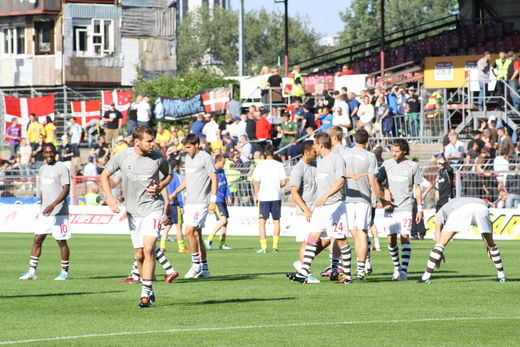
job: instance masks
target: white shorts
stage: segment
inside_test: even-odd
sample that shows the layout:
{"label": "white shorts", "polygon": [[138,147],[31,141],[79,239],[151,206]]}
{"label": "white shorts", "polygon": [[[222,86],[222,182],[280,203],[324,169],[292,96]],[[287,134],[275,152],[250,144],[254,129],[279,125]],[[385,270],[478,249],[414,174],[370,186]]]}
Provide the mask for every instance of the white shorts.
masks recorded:
{"label": "white shorts", "polygon": [[206,218],[208,214],[208,204],[194,204],[190,205],[184,205],[184,221],[185,225],[193,226],[203,228],[205,225]]}
{"label": "white shorts", "polygon": [[411,235],[412,221],[412,211],[404,211],[402,212],[385,212],[383,219],[383,224],[385,232],[389,235],[398,234],[407,235]]}
{"label": "white shorts", "polygon": [[479,233],[492,233],[492,225],[489,214],[489,209],[485,206],[481,204],[473,204],[469,203],[451,213],[444,226],[443,231],[452,232],[462,232],[471,231],[470,227],[476,226]]}
{"label": "white shorts", "polygon": [[324,239],[332,238],[337,239],[342,239],[346,237],[348,229],[347,213],[345,203],[341,201],[331,205],[324,205],[319,207],[315,207],[311,220],[311,232],[321,232]]}
{"label": "white shorts", "polygon": [[294,215],[291,223],[291,227],[292,229],[293,227],[296,232],[296,242],[303,242],[307,240],[307,235],[312,231],[311,226],[311,224],[302,213],[302,215],[296,214],[298,215]]}
{"label": "white shorts", "polygon": [[66,215],[45,216],[40,213],[37,218],[37,225],[36,229],[35,234],[51,234],[57,240],[67,240],[71,238],[71,235],[69,225],[69,217],[70,216]]}
{"label": "white shorts", "polygon": [[348,220],[349,229],[351,230],[354,228],[361,230],[368,230],[370,226],[372,210],[371,204],[360,202],[354,203],[346,203],[346,207]]}
{"label": "white shorts", "polygon": [[157,238],[159,234],[162,224],[163,211],[155,211],[144,217],[135,217],[128,213],[127,212],[128,221],[132,243],[134,248],[144,248],[144,237],[148,236]]}

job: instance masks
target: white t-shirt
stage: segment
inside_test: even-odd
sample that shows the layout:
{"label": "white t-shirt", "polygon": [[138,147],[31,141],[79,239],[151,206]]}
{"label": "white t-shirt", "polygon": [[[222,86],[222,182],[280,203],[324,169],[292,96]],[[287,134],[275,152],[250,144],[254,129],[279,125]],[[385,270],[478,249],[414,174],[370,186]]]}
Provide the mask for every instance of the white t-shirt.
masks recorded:
{"label": "white t-shirt", "polygon": [[150,104],[149,106],[148,102],[142,101],[138,104],[137,109],[137,121],[142,122],[148,122],[150,121],[150,117],[149,113],[150,109]]}
{"label": "white t-shirt", "polygon": [[[501,156],[497,156],[494,160],[493,167],[494,165],[494,171],[501,172],[508,171],[509,169],[509,161]],[[501,174],[497,174],[497,181],[500,182],[504,183],[505,181],[505,176],[507,175]]]}
{"label": "white t-shirt", "polygon": [[258,163],[253,173],[253,180],[260,182],[259,186],[258,197],[258,201],[276,201],[281,200],[281,190],[280,181],[287,178],[284,168],[282,163],[274,160],[265,160]]}
{"label": "white t-shirt", "polygon": [[342,129],[344,134],[348,132],[350,130],[347,128],[340,125],[350,125],[351,123],[350,118],[349,116],[344,114],[345,115],[340,116],[336,115],[333,116],[333,120],[332,124],[335,125],[341,126],[341,130]]}
{"label": "white t-shirt", "polygon": [[204,125],[203,130],[206,136],[206,141],[210,143],[217,142],[218,140],[218,135],[217,135],[219,128],[218,124],[214,121],[212,120],[210,121]]}

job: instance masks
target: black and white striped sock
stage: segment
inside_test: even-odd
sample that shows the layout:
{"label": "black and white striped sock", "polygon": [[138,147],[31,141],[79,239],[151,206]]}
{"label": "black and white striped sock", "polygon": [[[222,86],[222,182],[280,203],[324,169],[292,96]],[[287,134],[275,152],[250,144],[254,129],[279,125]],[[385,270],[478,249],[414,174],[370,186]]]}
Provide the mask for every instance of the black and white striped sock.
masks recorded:
{"label": "black and white striped sock", "polygon": [[499,250],[497,246],[493,246],[495,247],[491,248],[489,252],[490,252],[491,258],[495,265],[498,271],[498,273],[497,277],[502,278],[506,277],[505,276],[502,262],[501,257]]}
{"label": "black and white striped sock", "polygon": [[411,244],[407,243],[405,243],[401,245],[402,247],[401,257],[402,263],[401,267],[402,271],[407,272],[410,259],[411,255]]}
{"label": "black and white striped sock", "polygon": [[152,287],[153,281],[152,279],[142,279],[142,288],[141,297],[149,297],[152,291]]}
{"label": "black and white striped sock", "polygon": [[400,267],[399,254],[399,250],[397,244],[393,246],[392,247],[389,243],[388,247],[394,266],[394,267],[398,268]]}
{"label": "black and white striped sock", "polygon": [[304,254],[303,263],[300,272],[301,275],[308,276],[310,272],[310,268],[313,260],[316,255],[317,244],[309,244],[309,242],[306,246]]}
{"label": "black and white striped sock", "polygon": [[130,275],[134,281],[139,281],[140,279],[140,275],[137,263],[137,261],[134,257],[134,260],[131,273]]}
{"label": "black and white striped sock", "polygon": [[351,267],[352,255],[351,250],[349,245],[348,244],[339,248],[341,249],[340,250],[342,258],[343,263],[344,275],[350,278],[351,278]]}
{"label": "black and white striped sock", "polygon": [[445,247],[440,244],[436,244],[432,250],[428,261],[426,270],[422,277],[422,280],[428,280],[430,279],[436,265],[440,262],[443,255],[444,248]]}
{"label": "black and white striped sock", "polygon": [[69,260],[62,260],[61,262],[62,272],[68,273],[69,267]]}
{"label": "black and white striped sock", "polygon": [[168,275],[174,272],[175,270],[174,268],[168,260],[164,252],[158,247],[156,247],[155,251],[156,259],[162,266]]}
{"label": "black and white striped sock", "polygon": [[200,256],[198,252],[196,252],[191,254],[192,256],[192,266],[198,270],[200,270],[201,266],[200,261]]}
{"label": "black and white striped sock", "polygon": [[38,265],[39,257],[31,256],[30,259],[30,264],[29,262],[30,267],[30,271],[34,273],[36,272],[36,269]]}

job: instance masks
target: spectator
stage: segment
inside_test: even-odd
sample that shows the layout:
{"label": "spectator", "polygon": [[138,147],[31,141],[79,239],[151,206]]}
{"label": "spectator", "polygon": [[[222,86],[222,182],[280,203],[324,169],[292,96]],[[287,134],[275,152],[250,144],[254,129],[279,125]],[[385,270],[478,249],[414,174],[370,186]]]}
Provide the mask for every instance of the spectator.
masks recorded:
{"label": "spectator", "polygon": [[291,141],[290,146],[287,151],[288,159],[289,161],[294,158],[299,157],[302,153],[302,151],[300,143],[297,142],[296,138],[292,138]]}
{"label": "spectator", "polygon": [[457,164],[462,163],[464,156],[464,149],[463,145],[458,139],[458,134],[457,136],[456,134],[449,137],[450,142],[449,143],[445,148],[444,153],[444,157],[452,164]]}
{"label": "spectator", "polygon": [[362,123],[362,127],[370,134],[372,133],[372,126],[374,118],[375,111],[374,107],[370,102],[370,97],[366,94],[363,98],[363,102],[359,107],[358,114]]}
{"label": "spectator", "polygon": [[328,90],[324,90],[323,93],[323,106],[325,106],[329,108],[329,111],[334,105],[334,98],[330,95]]}
{"label": "spectator", "polygon": [[256,133],[256,125],[257,121],[255,116],[256,112],[256,111],[252,113],[248,113],[248,116],[246,124],[246,134],[249,141],[253,141],[257,140]]}
{"label": "spectator", "polygon": [[231,118],[234,122],[235,119],[239,119],[241,114],[241,108],[242,106],[240,102],[234,99],[231,99],[228,103],[226,110],[227,110],[226,114],[227,113],[231,114]]}
{"label": "spectator", "polygon": [[[507,58],[505,51],[499,51],[499,58],[496,59],[493,65],[493,71],[496,76],[497,82],[495,88],[495,95],[498,97],[504,97],[504,93],[505,89],[503,82],[498,81],[507,81],[508,68],[511,63],[511,60]],[[503,106],[505,102],[501,99],[498,99],[497,102],[498,106]]]}
{"label": "spectator", "polygon": [[490,77],[490,70],[491,66],[490,63],[491,55],[489,51],[485,51],[483,57],[477,61],[477,66],[478,72],[477,77],[479,85],[478,108],[480,111],[484,110],[484,102],[485,104],[484,98],[488,93],[488,85]]}
{"label": "spectator", "polygon": [[496,129],[497,122],[495,117],[491,115],[488,122],[488,126],[484,133],[484,137],[488,140],[485,140],[487,146],[489,147],[490,151],[490,155],[491,157],[495,157],[496,153],[495,145],[497,144],[498,136]]}
{"label": "spectator", "polygon": [[322,132],[326,132],[327,129],[333,125],[333,115],[329,113],[329,107],[325,106],[323,108],[323,112],[318,118],[318,119],[321,123],[320,127]]}
{"label": "spectator", "polygon": [[56,145],[56,140],[55,136],[56,132],[56,127],[53,122],[52,118],[48,115],[46,118],[46,123],[44,127],[45,132],[46,136],[45,141],[47,143],[51,143],[55,145]]}
{"label": "spectator", "polygon": [[82,134],[83,130],[80,125],[76,123],[76,121],[75,117],[71,117],[70,119],[71,125],[70,124],[68,135],[69,133],[71,145],[74,150],[74,157],[73,155],[74,161],[73,159],[75,167],[80,165],[80,151],[79,151]]}
{"label": "spectator", "polygon": [[155,141],[161,147],[165,149],[172,139],[172,134],[169,130],[165,129],[162,123],[159,123],[158,126]]}
{"label": "spectator", "polygon": [[[26,138],[22,138],[21,143],[18,154],[21,172],[22,177],[24,178],[24,182],[21,189],[25,191],[27,181],[31,175],[30,170],[30,166],[32,153],[32,149],[28,142]],[[32,183],[31,186],[29,189],[32,189]]]}
{"label": "spectator", "polygon": [[[63,135],[61,139],[62,139],[62,143],[58,146],[57,150],[57,154],[60,161],[64,163],[66,167],[70,170],[72,169],[71,161],[74,155],[74,149],[70,143],[69,137],[67,135]],[[42,155],[42,160],[43,158],[43,153]]]}
{"label": "spectator", "polygon": [[6,140],[8,140],[9,143],[11,156],[17,156],[18,149],[20,145],[21,137],[21,127],[18,123],[18,118],[14,117],[10,126],[7,128],[5,136]]}
{"label": "spectator", "polygon": [[515,147],[510,136],[506,134],[506,129],[504,126],[500,126],[495,130],[497,131],[498,143],[498,152],[502,154],[502,150],[506,151],[508,155],[508,159],[514,156],[515,152]]}
{"label": "spectator", "polygon": [[[240,119],[240,120],[238,123],[238,138],[240,139],[242,135],[245,135],[247,138],[247,126],[248,116],[245,114],[241,114]],[[255,123],[255,127],[256,129],[256,125]]]}
{"label": "spectator", "polygon": [[518,169],[513,164],[509,168],[510,171],[514,171],[514,173],[510,173],[506,175],[505,182],[505,191],[507,195],[505,207],[510,208],[518,209],[519,205],[520,197],[520,176],[518,173]]}
{"label": "spectator", "polygon": [[116,145],[113,150],[112,153],[113,156],[115,154],[119,151],[123,149],[128,148],[128,144],[125,142],[125,138],[124,137],[120,135],[116,140]]}
{"label": "spectator", "polygon": [[500,191],[498,195],[498,199],[492,203],[493,207],[499,209],[504,208],[506,207],[507,195],[505,191]]}
{"label": "spectator", "polygon": [[222,140],[225,156],[229,158],[230,156],[230,152],[233,150],[234,146],[233,140],[232,142],[229,132],[228,131],[228,130],[224,130],[223,132],[222,130]]}
{"label": "spectator", "polygon": [[110,145],[109,145],[105,142],[105,138],[104,135],[102,135],[98,137],[98,139],[97,144],[95,144],[91,151],[93,155],[94,155],[96,159],[105,158],[105,159],[109,158],[110,152]]}
{"label": "spectator", "polygon": [[356,73],[354,71],[351,67],[350,64],[347,63],[342,66],[342,71],[340,72],[336,72],[335,75],[338,76],[352,75]]}
{"label": "spectator", "polygon": [[219,123],[218,129],[219,135],[222,135],[222,133],[224,130],[230,131],[230,127],[233,123],[233,117],[231,113],[227,112],[225,116],[225,119]]}
{"label": "spectator", "polygon": [[[144,96],[142,100],[137,106],[137,125],[144,125],[149,126],[150,124],[151,110],[149,103],[149,98],[148,96]],[[107,137],[107,142],[109,142]]]}
{"label": "spectator", "polygon": [[97,184],[89,184],[87,187],[88,191],[85,195],[85,204],[89,206],[94,206],[105,205],[105,203],[101,198],[99,194],[99,188]]}
{"label": "spectator", "polygon": [[131,103],[131,104],[128,111],[127,122],[128,129],[127,133],[127,137],[132,135],[133,131],[134,128],[137,127],[137,112],[139,103],[141,102],[143,98],[142,95],[137,95],[135,101]]}
{"label": "spectator", "polygon": [[33,149],[33,151],[36,150],[39,145],[40,135],[43,135],[45,138],[45,133],[44,126],[38,122],[38,119],[33,112],[30,115],[30,122],[28,126],[27,133],[28,138],[31,145]]}
{"label": "spectator", "polygon": [[257,121],[256,126],[256,138],[261,141],[269,140],[271,139],[271,135],[272,129],[271,125],[267,120],[267,116],[268,112],[264,110],[265,111],[262,111],[260,119]]}
{"label": "spectator", "polygon": [[354,122],[358,120],[359,119],[358,112],[360,104],[358,100],[356,98],[356,94],[353,92],[348,92],[348,105],[350,113],[350,119]]}
{"label": "spectator", "polygon": [[349,114],[343,114],[343,110],[341,107],[337,107],[337,111],[333,116],[332,125],[336,125],[340,127],[342,130],[344,135],[346,135],[352,127],[351,121],[349,116],[347,115]]}
{"label": "spectator", "polygon": [[438,168],[437,177],[435,181],[435,192],[436,208],[436,212],[450,200],[454,197],[453,190],[453,180],[454,170],[444,156],[441,154],[436,157]]}
{"label": "spectator", "polygon": [[98,176],[97,168],[94,162],[95,162],[95,157],[93,156],[89,156],[88,161],[84,168],[84,176],[88,177],[86,180],[87,186],[89,185],[96,184],[96,178],[94,178]]}
{"label": "spectator", "polygon": [[193,123],[191,127],[191,132],[199,137],[199,139],[205,139],[206,137],[202,132],[203,127],[204,129],[204,118],[201,113],[197,114],[197,119]]}
{"label": "spectator", "polygon": [[509,156],[507,148],[503,148],[499,156],[498,156],[494,159],[493,166],[494,171],[498,173],[496,178],[498,183],[498,191],[502,191],[504,187],[505,178],[505,174],[501,173],[508,171],[509,167]]}
{"label": "spectator", "polygon": [[302,136],[304,136],[307,128],[311,128],[313,131],[316,127],[315,122],[315,116],[311,111],[310,113],[311,108],[309,104],[306,104],[303,106],[304,112],[302,116],[302,125],[301,130],[300,132]]}
{"label": "spectator", "polygon": [[[381,95],[376,103],[375,111],[376,115],[376,121],[374,124],[374,129],[373,133],[376,137],[380,138],[388,135],[391,131],[392,127],[390,111],[389,107],[386,102],[386,98],[382,95]],[[383,146],[386,146],[386,140],[383,140]]]}
{"label": "spectator", "polygon": [[[485,142],[482,139],[482,132],[476,129],[473,133],[473,137],[471,141],[468,144],[467,148],[468,152],[473,149],[478,153],[476,154],[480,153],[481,149],[485,146]],[[476,148],[475,146],[476,143]]]}
{"label": "spectator", "polygon": [[384,160],[382,156],[383,151],[383,147],[381,146],[377,146],[373,151],[376,158],[377,165],[379,168],[383,164]]}
{"label": "spectator", "polygon": [[269,96],[270,103],[278,103],[282,102],[282,78],[279,74],[279,69],[276,67],[272,69],[272,73],[269,77],[266,84],[266,87],[268,87],[270,91],[269,90],[270,98]]}
{"label": "spectator", "polygon": [[513,102],[513,106],[516,110],[520,110],[520,98],[518,95],[519,80],[520,70],[520,62],[517,58],[515,53],[512,51],[508,52],[508,58],[512,61],[508,68],[507,80],[510,87],[516,93],[510,93],[511,99]]}
{"label": "spectator", "polygon": [[99,137],[99,136],[103,135],[104,137],[104,129],[102,128],[100,119],[91,119],[83,128],[84,134],[86,134],[88,138],[87,139],[89,148],[92,148],[93,141],[97,142]]}
{"label": "spectator", "polygon": [[240,136],[239,141],[236,147],[235,147],[239,153],[240,155],[240,160],[242,163],[246,163],[250,162],[252,148],[251,144],[247,141],[247,136],[243,134],[243,135]]}
{"label": "spectator", "polygon": [[386,95],[390,111],[389,115],[392,121],[391,122],[392,133],[394,137],[397,137],[400,129],[400,124],[397,114],[398,116],[397,88],[399,87],[395,86],[392,86],[390,92],[386,91]]}
{"label": "spectator", "polygon": [[[114,101],[110,105],[110,109],[104,113],[103,118],[104,127],[105,131],[105,139],[108,144],[112,145],[115,140],[119,134],[122,123],[123,116],[119,110],[117,110]],[[72,138],[72,144],[74,141]]]}
{"label": "spectator", "polygon": [[419,121],[420,105],[418,97],[415,94],[415,90],[412,86],[408,91],[408,96],[406,100],[406,109],[408,128],[409,135],[414,137],[419,136]]}
{"label": "spectator", "polygon": [[450,138],[455,135],[457,134],[454,128],[450,128],[448,134],[443,137],[443,148],[445,148],[450,142]]}
{"label": "spectator", "polygon": [[287,107],[286,112],[290,113],[290,120],[296,123],[297,123],[301,122],[304,111],[303,106],[302,108],[301,102],[299,98],[295,98],[293,103]]}
{"label": "spectator", "polygon": [[231,140],[235,143],[238,141],[239,135],[238,133],[239,129],[238,125],[240,121],[240,117],[236,118],[233,118],[233,122],[229,125],[228,129]]}
{"label": "spectator", "polygon": [[219,130],[219,126],[216,122],[216,116],[208,114],[207,115],[206,113],[205,118],[209,118],[209,121],[205,124],[203,130],[202,128],[202,133],[204,134],[206,138],[206,142],[210,144],[211,147],[214,151],[214,149],[222,147],[220,143],[220,147],[217,143],[221,141]]}
{"label": "spectator", "polygon": [[270,76],[271,76],[269,67],[267,66],[263,66],[261,70],[261,75],[259,88],[261,89],[261,94],[262,102],[265,106],[268,102],[268,85],[267,83]]}
{"label": "spectator", "polygon": [[286,112],[282,114],[283,120],[280,126],[280,131],[282,136],[280,146],[279,148],[284,150],[280,154],[282,158],[282,162],[286,161],[287,148],[283,149],[285,147],[288,147],[291,143],[292,139],[295,139],[298,132],[296,123],[290,119],[290,113]]}
{"label": "spectator", "polygon": [[[405,118],[407,106],[407,100],[408,96],[405,92],[405,88],[399,87],[396,95],[397,95],[398,108],[397,117],[397,123],[405,125]],[[400,127],[402,133],[403,132],[407,130],[406,128],[402,129]]]}

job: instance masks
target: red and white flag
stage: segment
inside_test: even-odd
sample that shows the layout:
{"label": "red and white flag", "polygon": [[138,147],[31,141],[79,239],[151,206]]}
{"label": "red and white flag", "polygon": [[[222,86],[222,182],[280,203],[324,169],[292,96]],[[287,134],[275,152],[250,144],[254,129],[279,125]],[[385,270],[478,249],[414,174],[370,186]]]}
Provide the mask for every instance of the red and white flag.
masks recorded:
{"label": "red and white flag", "polygon": [[93,100],[91,101],[75,101],[71,102],[72,115],[76,118],[76,122],[83,127],[84,126],[93,119],[100,119],[101,100]]}
{"label": "red and white flag", "polygon": [[132,90],[126,91],[119,91],[121,92],[113,91],[114,92],[108,91],[102,91],[102,96],[103,114],[110,109],[110,105],[113,101],[116,105],[116,109],[120,111],[123,116],[123,123],[126,123],[127,116],[129,107],[130,107],[132,96]]}
{"label": "red and white flag", "polygon": [[18,122],[21,126],[22,130],[22,137],[26,136],[27,125],[29,122],[29,115],[34,113],[40,123],[44,123],[48,115],[54,120],[54,103],[55,95],[53,94],[42,97],[26,98],[18,98],[9,96],[4,94],[5,120],[5,130],[11,126],[12,120],[14,117],[18,118]]}
{"label": "red and white flag", "polygon": [[230,88],[218,88],[202,93],[202,101],[204,106],[205,112],[210,113],[224,113],[227,107],[227,105],[230,100]]}

